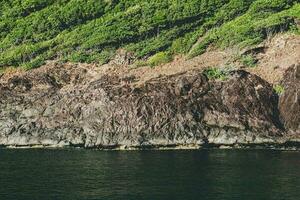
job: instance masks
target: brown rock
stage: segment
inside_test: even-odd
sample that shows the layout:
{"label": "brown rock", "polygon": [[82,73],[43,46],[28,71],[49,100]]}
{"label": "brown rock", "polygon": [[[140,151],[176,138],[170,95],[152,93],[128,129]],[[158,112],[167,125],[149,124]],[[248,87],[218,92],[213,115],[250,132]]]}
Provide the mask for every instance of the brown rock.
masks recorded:
{"label": "brown rock", "polygon": [[300,64],[299,64],[291,66],[288,70],[287,70],[281,83],[285,89],[284,92],[280,97],[280,104],[279,102],[280,113],[283,122],[287,130],[292,130],[290,131],[296,132],[300,134]]}
{"label": "brown rock", "polygon": [[[138,77],[121,77],[111,74],[100,74],[93,69],[69,65],[65,66],[53,65],[44,70],[41,68],[27,72],[18,76],[18,82],[0,79],[0,145],[46,145],[61,144],[89,147],[110,148],[120,146],[130,147],[192,145],[198,146],[205,143],[218,144],[241,144],[275,142],[279,139],[284,139],[282,125],[279,120],[278,99],[274,93],[270,84],[257,76],[244,71],[235,71],[231,73],[226,81],[210,80],[200,71],[194,71],[155,78],[138,85],[133,85]],[[29,85],[23,80],[28,80],[31,84],[31,88],[27,91],[15,89],[19,85]],[[17,86],[10,87],[12,83]]]}

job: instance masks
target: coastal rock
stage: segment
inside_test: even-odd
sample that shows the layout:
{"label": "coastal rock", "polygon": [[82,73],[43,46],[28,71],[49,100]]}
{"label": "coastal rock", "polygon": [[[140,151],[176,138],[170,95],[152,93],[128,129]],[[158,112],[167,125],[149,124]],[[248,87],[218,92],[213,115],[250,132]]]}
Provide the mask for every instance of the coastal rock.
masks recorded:
{"label": "coastal rock", "polygon": [[300,135],[300,64],[299,64],[291,66],[288,70],[287,70],[281,83],[284,88],[284,92],[283,93],[280,97],[280,105],[279,103],[280,112],[282,119],[283,122],[286,128],[291,131]]}
{"label": "coastal rock", "polygon": [[210,80],[200,71],[193,71],[151,79],[140,84],[133,84],[139,79],[133,76],[129,79],[120,75],[110,74],[100,74],[91,69],[76,65],[65,66],[58,64],[54,64],[45,69],[39,68],[8,79],[3,76],[0,80],[0,145],[9,146],[32,146],[36,145],[51,146],[74,146],[90,148],[128,148],[133,147],[144,148],[153,147],[198,146],[211,144],[218,145],[250,144],[254,143],[275,142],[284,139],[284,128],[279,118],[278,97],[273,91],[271,85],[257,76],[244,71],[233,71],[225,81],[217,80]]}

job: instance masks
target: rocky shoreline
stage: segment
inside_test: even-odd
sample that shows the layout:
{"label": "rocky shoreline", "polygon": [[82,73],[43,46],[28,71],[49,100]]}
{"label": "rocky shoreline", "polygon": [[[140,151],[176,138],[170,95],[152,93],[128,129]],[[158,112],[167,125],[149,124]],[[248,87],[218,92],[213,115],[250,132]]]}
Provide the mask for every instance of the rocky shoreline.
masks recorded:
{"label": "rocky shoreline", "polygon": [[285,89],[283,94],[278,96],[273,89],[272,85],[256,75],[240,70],[230,72],[225,80],[210,79],[200,70],[192,70],[182,73],[154,78],[144,82],[139,81],[139,77],[100,73],[93,69],[74,64],[64,65],[56,63],[44,67],[8,77],[0,77],[0,147],[80,147],[87,148],[128,150],[133,149],[179,149],[217,147],[245,148],[259,146],[271,148],[299,149],[300,135],[300,65],[294,65],[288,69],[281,83]]}
{"label": "rocky shoreline", "polygon": [[91,150],[126,151],[138,151],[143,150],[141,151],[154,150],[190,150],[213,149],[224,149],[241,150],[245,149],[258,150],[269,150],[292,151],[300,151],[300,141],[292,141],[281,143],[283,141],[279,141],[276,143],[246,144],[230,144],[232,145],[224,144],[204,144],[200,145],[198,144],[194,144],[178,145],[178,144],[162,146],[158,145],[146,146],[129,146],[121,145],[109,146],[105,146],[89,147],[89,148],[82,146],[74,146],[44,145],[27,145],[23,146],[13,145],[0,145],[0,149],[58,149],[87,149]]}

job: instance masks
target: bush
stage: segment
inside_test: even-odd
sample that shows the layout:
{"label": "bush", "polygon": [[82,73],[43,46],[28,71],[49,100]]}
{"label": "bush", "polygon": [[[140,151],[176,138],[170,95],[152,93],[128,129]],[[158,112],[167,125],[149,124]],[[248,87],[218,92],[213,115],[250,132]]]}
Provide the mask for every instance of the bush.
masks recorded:
{"label": "bush", "polygon": [[242,56],[241,56],[240,60],[243,65],[243,66],[248,67],[255,67],[257,63],[257,59],[256,59],[251,55],[244,55]]}
{"label": "bush", "polygon": [[147,63],[151,66],[155,66],[166,63],[170,62],[172,59],[172,58],[169,53],[165,52],[160,52],[156,54],[149,58]]}
{"label": "bush", "polygon": [[228,79],[228,75],[229,75],[228,71],[213,67],[214,68],[209,68],[205,70],[204,69],[204,74],[206,75],[208,79],[213,80],[219,80],[224,81]]}
{"label": "bush", "polygon": [[285,90],[285,88],[281,85],[276,85],[273,87],[276,94],[279,95],[283,94]]}

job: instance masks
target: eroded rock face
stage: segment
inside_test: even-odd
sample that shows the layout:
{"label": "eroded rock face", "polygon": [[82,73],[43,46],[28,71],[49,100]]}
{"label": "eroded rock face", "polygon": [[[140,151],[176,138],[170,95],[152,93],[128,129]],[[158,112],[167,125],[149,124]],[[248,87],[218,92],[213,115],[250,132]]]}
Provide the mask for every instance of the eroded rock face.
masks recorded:
{"label": "eroded rock face", "polygon": [[284,88],[284,93],[281,95],[280,100],[280,111],[283,123],[287,129],[288,130],[295,133],[300,134],[300,64],[296,65],[294,65],[289,68],[286,72],[282,81],[282,84]]}
{"label": "eroded rock face", "polygon": [[136,85],[137,77],[122,77],[115,75],[97,75],[92,69],[88,69],[74,65],[67,68],[56,65],[45,71],[34,70],[7,80],[0,80],[0,145],[14,145],[18,146],[35,145],[48,145],[63,146],[68,145],[90,147],[107,147],[124,146],[133,147],[189,145],[218,144],[238,144],[273,142],[283,139],[283,127],[280,123],[277,98],[269,84],[257,76],[241,71],[232,72],[227,81],[211,81],[199,71],[191,71],[186,73],[153,79],[142,84]]}

